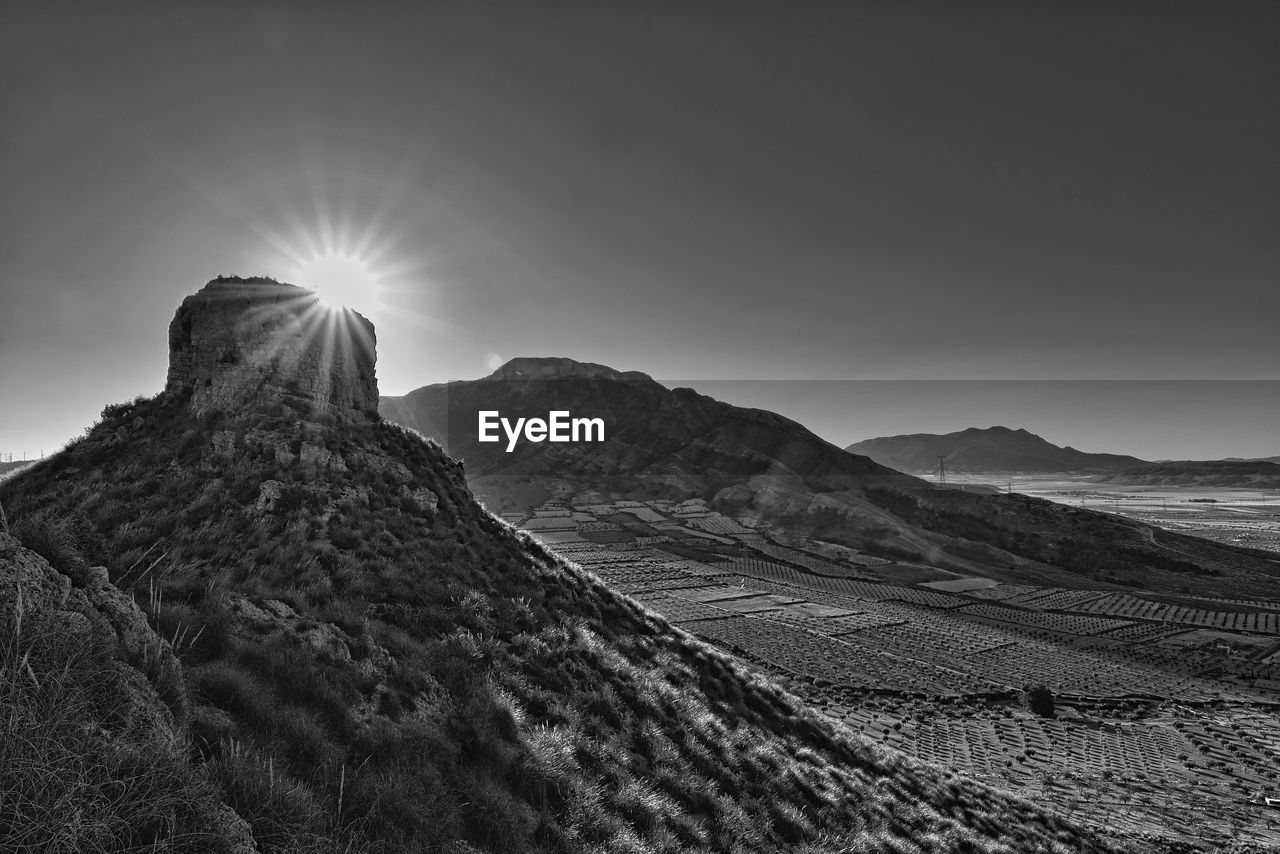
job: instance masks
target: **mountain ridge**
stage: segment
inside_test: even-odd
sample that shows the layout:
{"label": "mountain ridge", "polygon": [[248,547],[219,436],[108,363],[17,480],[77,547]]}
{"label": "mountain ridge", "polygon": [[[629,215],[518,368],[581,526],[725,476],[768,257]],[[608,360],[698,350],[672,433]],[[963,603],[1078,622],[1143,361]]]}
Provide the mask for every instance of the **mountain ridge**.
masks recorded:
{"label": "mountain ridge", "polygon": [[527,379],[534,380],[576,378],[582,379],[603,378],[627,382],[656,383],[650,375],[637,371],[620,371],[598,363],[581,362],[565,357],[518,357],[509,360],[482,379],[505,380]]}
{"label": "mountain ridge", "polygon": [[1026,473],[1099,473],[1139,465],[1146,461],[1127,455],[1083,452],[1069,446],[1057,446],[1022,428],[1012,429],[997,425],[989,428],[970,428],[946,434],[917,433],[875,438],[854,443],[846,447],[849,452],[864,454],[890,467],[909,472],[928,472],[936,470],[939,457],[943,457],[947,471],[977,473],[1021,472]]}
{"label": "mountain ridge", "polygon": [[[695,469],[720,447],[732,445],[725,455],[736,457],[738,474],[761,473],[778,464],[802,477],[902,477],[897,473],[864,458],[851,457],[787,417],[765,410],[734,407],[686,388],[668,389],[641,372],[625,372],[564,358],[546,359],[520,358],[477,380],[430,384],[398,397],[381,397],[379,406],[384,416],[431,436],[446,437],[450,452],[479,465],[489,474],[517,474],[565,472],[561,465],[571,461],[546,459],[542,447],[526,444],[507,454],[502,445],[486,445],[476,440],[475,413],[479,410],[460,398],[469,395],[486,400],[485,406],[511,416],[545,416],[550,409],[587,402],[591,408],[573,414],[603,417],[607,423],[606,448],[593,456],[591,467],[595,472],[625,471],[636,476],[664,476],[668,473],[648,470],[648,466]],[[785,447],[770,445],[770,436],[780,429],[801,437]],[[466,409],[469,417],[441,417],[442,413]],[[687,443],[699,441],[698,449],[681,455]],[[652,448],[631,444],[638,437],[652,442]],[[666,458],[671,452],[680,455],[674,462]],[[529,408],[529,400],[537,398],[537,407]],[[659,436],[650,429],[659,424]]]}
{"label": "mountain ridge", "polygon": [[1091,478],[1092,482],[1150,486],[1215,487],[1253,489],[1280,489],[1280,463],[1263,460],[1217,460],[1213,461],[1165,461],[1124,468],[1112,473]]}
{"label": "mountain ridge", "polygon": [[[540,491],[543,501],[562,490],[592,504],[592,494],[644,500],[701,498],[723,515],[805,536],[815,536],[883,558],[1020,583],[1078,586],[1083,582],[1196,588],[1203,593],[1245,583],[1275,584],[1276,566],[1256,555],[1167,532],[1134,521],[1018,495],[985,495],[941,488],[834,446],[784,415],[732,406],[688,389],[618,382],[599,375],[586,379],[568,376],[535,381],[486,378],[426,386],[399,398],[382,398],[382,415],[431,436],[464,462],[470,483],[498,507]],[[607,442],[578,444],[523,443],[508,454],[503,443],[482,443],[478,437],[477,412],[487,410],[513,416],[544,416],[554,410],[605,417]]]}

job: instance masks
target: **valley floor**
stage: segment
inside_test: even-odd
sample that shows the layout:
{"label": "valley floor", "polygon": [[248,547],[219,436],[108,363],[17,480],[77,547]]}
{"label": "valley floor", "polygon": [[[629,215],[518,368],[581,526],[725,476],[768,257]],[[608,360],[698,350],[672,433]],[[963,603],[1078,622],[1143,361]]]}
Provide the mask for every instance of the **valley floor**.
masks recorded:
{"label": "valley floor", "polygon": [[1232,545],[1280,551],[1280,491],[1218,487],[1133,486],[1049,477],[1016,476],[1011,478],[978,475],[953,477],[954,482],[986,485],[1074,506],[1122,515],[1169,530]]}
{"label": "valley floor", "polygon": [[[1280,809],[1265,805],[1280,792],[1280,601],[1249,601],[1003,584],[929,586],[929,568],[901,565],[813,541],[784,545],[697,502],[583,501],[564,486],[556,496],[506,518],[684,629],[723,647],[857,732],[914,756],[1032,798],[1125,842],[1160,840],[1199,843],[1217,849],[1233,845],[1280,846]],[[1024,689],[1040,684],[1052,693],[1053,709],[1030,710]]]}

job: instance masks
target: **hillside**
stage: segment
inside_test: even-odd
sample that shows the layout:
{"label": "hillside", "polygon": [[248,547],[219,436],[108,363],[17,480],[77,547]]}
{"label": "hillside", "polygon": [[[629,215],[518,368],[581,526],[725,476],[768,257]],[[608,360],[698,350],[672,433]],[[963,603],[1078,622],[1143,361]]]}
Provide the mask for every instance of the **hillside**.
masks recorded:
{"label": "hillside", "polygon": [[204,781],[186,753],[179,729],[189,714],[180,667],[171,650],[148,624],[143,610],[108,581],[106,570],[76,571],[78,585],[0,527],[0,674],[0,794],[0,850],[109,850],[113,847],[145,848],[157,838],[156,829],[183,827],[192,833],[233,843],[246,837],[247,828]]}
{"label": "hillside", "polygon": [[[160,695],[174,721],[170,745],[184,758],[180,806],[106,833],[69,822],[60,835],[62,850],[423,852],[750,851],[1104,851],[1105,843],[1036,805],[880,748],[806,709],[801,702],[501,523],[473,500],[460,465],[435,444],[372,414],[373,332],[361,318],[325,317],[338,337],[306,335],[321,310],[308,292],[275,283],[217,279],[183,303],[170,329],[171,365],[164,394],[106,408],[101,421],[63,451],[0,485],[13,536],[49,562],[69,591],[113,591],[142,613],[157,637],[137,659],[150,674],[172,653],[177,662]],[[13,781],[0,775],[5,850],[52,850],[53,842],[31,831],[51,804],[17,798]],[[7,661],[24,661],[22,622],[29,596],[3,591]],[[79,654],[73,645],[33,675],[36,683],[58,671],[81,690],[89,673],[58,664]],[[814,448],[781,449],[802,477],[820,479]],[[33,560],[7,540],[4,560]],[[219,804],[224,822],[213,828],[202,818]],[[734,428],[751,436],[762,415]],[[852,457],[851,470],[880,471]]]}
{"label": "hillside", "polygon": [[1218,487],[1271,490],[1280,488],[1280,464],[1264,460],[1248,461],[1221,460],[1217,461],[1179,461],[1152,463],[1124,468],[1110,474],[1095,476],[1092,480],[1096,482],[1149,486]]}
{"label": "hillside", "polygon": [[32,461],[14,461],[12,462],[0,462],[0,477],[7,475],[29,465],[33,465]]}
{"label": "hillside", "polygon": [[936,471],[939,457],[944,457],[946,470],[959,473],[1084,473],[1105,472],[1143,464],[1142,460],[1130,456],[1082,452],[1070,447],[1059,447],[1026,430],[994,426],[989,428],[971,428],[947,434],[912,434],[870,439],[848,446],[848,452],[865,455],[882,464],[904,472],[923,473]]}
{"label": "hillside", "polygon": [[[495,476],[579,476],[640,489],[647,487],[699,495],[737,485],[757,475],[771,474],[793,478],[812,489],[831,489],[853,483],[900,479],[901,475],[867,459],[846,454],[785,417],[766,411],[732,406],[683,388],[671,391],[642,373],[619,371],[562,358],[538,359],[515,359],[483,379],[426,386],[400,398],[382,397],[379,408],[384,417],[440,439],[451,454],[465,460],[471,471]],[[522,442],[509,451],[507,441],[479,442],[476,412],[493,409],[512,421],[519,417],[545,417],[554,409],[602,419],[606,427],[605,441],[578,445]]]}
{"label": "hillside", "polygon": [[[790,534],[815,537],[888,559],[1023,583],[1077,586],[1086,581],[1215,594],[1250,587],[1272,591],[1280,582],[1280,567],[1261,556],[1156,529],[1134,521],[1018,495],[988,495],[941,488],[837,448],[788,418],[769,412],[732,406],[686,389],[671,390],[636,372],[624,374],[563,359],[520,359],[484,378],[423,387],[400,398],[381,398],[382,415],[433,436],[465,464],[470,482],[496,510],[518,509],[560,494],[584,505],[613,498],[682,500],[699,498],[724,515]],[[555,410],[600,417],[605,422],[605,442],[553,443],[520,442],[508,453],[506,442],[478,442],[478,411],[500,411],[504,417],[543,417]]]}

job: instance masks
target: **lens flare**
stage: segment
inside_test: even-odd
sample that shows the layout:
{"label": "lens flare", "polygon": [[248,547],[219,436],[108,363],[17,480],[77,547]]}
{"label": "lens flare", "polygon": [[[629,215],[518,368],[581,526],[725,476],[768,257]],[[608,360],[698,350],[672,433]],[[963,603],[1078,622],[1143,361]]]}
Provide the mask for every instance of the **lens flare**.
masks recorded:
{"label": "lens flare", "polygon": [[367,317],[376,315],[380,306],[381,288],[378,277],[361,258],[339,252],[328,252],[316,256],[301,265],[296,272],[296,283],[313,290],[325,306],[333,309],[346,308],[354,310]]}

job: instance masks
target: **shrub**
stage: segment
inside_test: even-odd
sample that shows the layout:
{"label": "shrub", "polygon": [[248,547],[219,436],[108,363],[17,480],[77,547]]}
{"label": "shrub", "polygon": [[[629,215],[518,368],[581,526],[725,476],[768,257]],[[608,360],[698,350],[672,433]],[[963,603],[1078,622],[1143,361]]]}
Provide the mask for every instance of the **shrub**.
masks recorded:
{"label": "shrub", "polygon": [[221,788],[230,806],[249,823],[256,842],[264,850],[307,850],[300,843],[310,840],[314,845],[324,839],[332,812],[322,799],[307,784],[284,773],[271,756],[237,742],[223,744],[222,752],[207,765],[212,780]]}
{"label": "shrub", "polygon": [[88,565],[80,549],[78,525],[70,517],[40,512],[18,518],[12,525],[12,535],[22,542],[24,546],[40,555],[60,572],[82,582]]}
{"label": "shrub", "polygon": [[1055,699],[1051,690],[1044,684],[1024,687],[1024,693],[1028,708],[1037,715],[1048,718],[1055,717]]}

